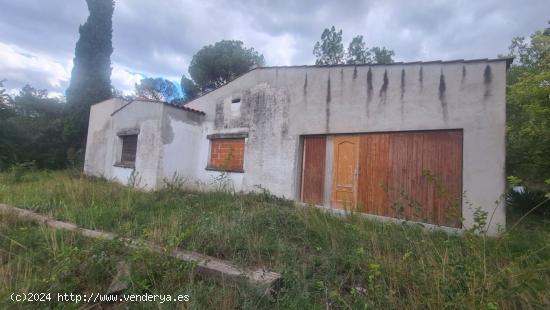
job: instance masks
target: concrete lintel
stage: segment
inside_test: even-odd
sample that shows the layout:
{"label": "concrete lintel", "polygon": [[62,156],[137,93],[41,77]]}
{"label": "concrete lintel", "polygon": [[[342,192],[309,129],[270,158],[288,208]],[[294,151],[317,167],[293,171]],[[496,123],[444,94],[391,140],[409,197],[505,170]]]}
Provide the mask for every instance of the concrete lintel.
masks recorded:
{"label": "concrete lintel", "polygon": [[121,130],[117,132],[117,136],[137,135],[138,135],[140,131],[140,129],[138,128],[130,128],[132,129],[127,129]]}
{"label": "concrete lintel", "polygon": [[248,136],[248,132],[237,132],[233,133],[219,133],[207,135],[207,139],[211,140],[214,139],[228,139],[247,138]]}

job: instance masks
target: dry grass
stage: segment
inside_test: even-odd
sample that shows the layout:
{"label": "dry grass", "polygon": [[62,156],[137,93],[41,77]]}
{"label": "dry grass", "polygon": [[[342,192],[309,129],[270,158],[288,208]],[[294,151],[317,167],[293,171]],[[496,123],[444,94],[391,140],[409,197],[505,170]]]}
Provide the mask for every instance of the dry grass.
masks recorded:
{"label": "dry grass", "polygon": [[[498,239],[487,238],[468,233],[462,237],[452,236],[439,232],[429,233],[413,225],[399,225],[370,221],[353,214],[344,218],[334,217],[313,208],[297,208],[290,202],[275,198],[268,194],[233,194],[221,192],[205,193],[183,191],[174,186],[154,192],[140,192],[102,180],[83,177],[79,173],[64,172],[31,172],[14,181],[9,175],[0,175],[0,201],[40,212],[87,227],[111,231],[124,235],[152,240],[226,259],[248,266],[266,266],[283,274],[284,281],[279,294],[270,300],[257,295],[245,288],[226,283],[213,283],[196,279],[191,267],[172,262],[159,272],[134,281],[133,290],[162,292],[187,290],[196,295],[192,308],[344,308],[422,308],[433,309],[450,308],[485,309],[546,308],[550,306],[550,229],[548,223],[536,218],[529,219],[511,234]],[[157,258],[152,261],[150,253],[129,254],[109,243],[95,243],[57,232],[51,232],[33,225],[17,223],[3,216],[0,228],[0,245],[2,297],[10,290],[65,290],[84,291],[102,288],[111,275],[105,272],[94,280],[89,272],[95,268],[91,262],[78,272],[68,272],[69,282],[86,283],[90,285],[68,286],[42,263],[60,255],[67,259],[58,268],[75,264],[73,256],[62,256],[71,251],[92,256],[102,253],[112,265],[106,264],[108,272],[118,258],[127,255],[144,266],[170,260]],[[179,277],[167,277],[172,268],[180,268]],[[52,278],[42,287],[40,277]]]}

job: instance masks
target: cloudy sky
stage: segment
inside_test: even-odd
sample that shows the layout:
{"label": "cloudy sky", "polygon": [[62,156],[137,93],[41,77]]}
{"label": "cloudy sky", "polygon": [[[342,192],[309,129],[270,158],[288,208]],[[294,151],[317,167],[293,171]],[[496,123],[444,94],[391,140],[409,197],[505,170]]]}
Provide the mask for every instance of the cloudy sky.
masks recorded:
{"label": "cloudy sky", "polygon": [[[506,52],[512,36],[527,36],[535,30],[545,28],[550,17],[550,0],[525,0],[521,1],[501,0],[453,1],[430,0],[420,1],[374,0],[370,1],[348,0],[331,1],[327,0],[237,0],[225,1],[203,0],[118,0],[115,7],[113,30],[112,80],[115,87],[127,93],[132,91],[135,85],[143,76],[164,77],[176,82],[187,69],[193,54],[203,46],[224,39],[236,39],[244,41],[246,46],[253,47],[265,56],[267,65],[292,65],[313,64],[312,48],[325,27],[333,25],[343,30],[345,46],[357,34],[363,35],[368,46],[385,46],[394,50],[398,61],[470,58],[491,58]],[[38,88],[48,89],[52,94],[63,94],[69,82],[75,43],[78,38],[78,26],[86,21],[88,13],[85,0],[0,0],[0,79],[7,79],[6,88],[16,89],[28,83]]]}

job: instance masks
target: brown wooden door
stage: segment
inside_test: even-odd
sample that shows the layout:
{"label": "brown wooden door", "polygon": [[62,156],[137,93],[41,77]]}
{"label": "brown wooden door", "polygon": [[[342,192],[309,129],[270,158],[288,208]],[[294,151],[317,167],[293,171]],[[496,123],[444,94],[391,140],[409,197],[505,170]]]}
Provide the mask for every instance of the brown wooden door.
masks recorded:
{"label": "brown wooden door", "polygon": [[462,130],[442,130],[438,131],[405,132],[360,134],[360,150],[359,161],[361,168],[361,173],[358,179],[358,208],[361,212],[453,227],[461,227],[462,193]]}
{"label": "brown wooden door", "polygon": [[325,169],[326,147],[326,136],[304,136],[303,150],[302,183],[301,199],[303,202],[320,205],[324,204]]}
{"label": "brown wooden door", "polygon": [[357,196],[357,177],[359,173],[358,161],[359,151],[359,136],[334,136],[333,141],[334,149],[334,153],[332,185],[332,197],[331,201],[332,207],[344,209],[355,209]]}

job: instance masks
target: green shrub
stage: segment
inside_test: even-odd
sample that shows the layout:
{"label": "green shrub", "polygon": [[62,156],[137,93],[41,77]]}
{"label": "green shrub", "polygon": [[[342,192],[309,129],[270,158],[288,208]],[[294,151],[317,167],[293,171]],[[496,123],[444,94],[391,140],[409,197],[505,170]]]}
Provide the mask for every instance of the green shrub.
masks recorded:
{"label": "green shrub", "polygon": [[10,167],[8,177],[11,181],[16,183],[24,180],[26,175],[35,170],[36,166],[34,161],[30,161],[32,162],[27,162],[17,163]]}
{"label": "green shrub", "polygon": [[546,217],[550,218],[550,200],[546,196],[545,192],[543,191],[525,189],[524,191],[517,191],[510,189],[507,194],[506,199],[507,207],[513,212],[519,215],[522,215],[528,212],[535,207],[538,206],[533,212],[535,214]]}

